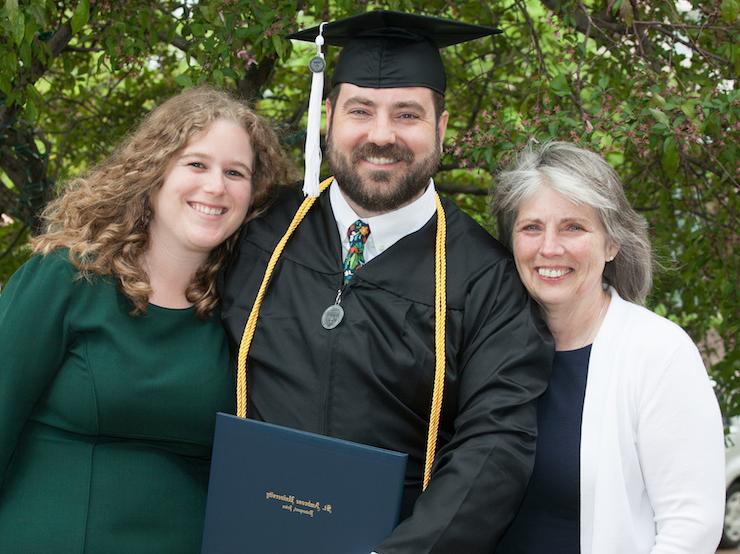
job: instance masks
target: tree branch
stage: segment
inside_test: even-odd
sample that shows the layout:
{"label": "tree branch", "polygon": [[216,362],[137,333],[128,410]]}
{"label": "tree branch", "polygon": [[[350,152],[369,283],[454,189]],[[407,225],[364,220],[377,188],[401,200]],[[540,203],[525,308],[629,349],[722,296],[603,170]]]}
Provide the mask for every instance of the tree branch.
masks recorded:
{"label": "tree branch", "polygon": [[24,224],[16,235],[12,242],[10,244],[0,255],[0,261],[4,258],[14,250],[21,238],[24,234],[28,228],[28,224]]}
{"label": "tree branch", "polygon": [[[584,5],[580,1],[578,6],[572,15],[575,19],[575,25],[577,30],[584,33],[589,26],[594,26],[603,33],[605,29],[616,34],[624,34],[625,26],[611,18],[609,19],[589,14]],[[540,0],[542,4],[555,13],[562,14],[562,2],[558,0]]]}
{"label": "tree branch", "polygon": [[734,28],[729,26],[714,26],[690,24],[672,23],[668,23],[657,21],[641,21],[635,20],[634,24],[638,26],[645,27],[679,28],[685,29],[712,30],[718,30],[730,32],[734,32]]}
{"label": "tree branch", "polygon": [[466,131],[472,129],[474,125],[480,111],[482,102],[485,96],[484,94],[476,94],[474,104],[467,122]]}
{"label": "tree branch", "polygon": [[[700,54],[708,63],[712,64],[711,58],[728,67],[732,67],[732,62],[729,60],[700,47],[691,41],[682,39],[669,30],[664,27],[666,26],[657,27],[657,31],[673,40],[690,48]],[[713,63],[712,65],[717,68]]]}
{"label": "tree branch", "polygon": [[306,100],[299,104],[292,114],[285,120],[285,125],[290,128],[295,127],[300,121],[308,109],[309,102]]}
{"label": "tree branch", "polygon": [[[61,52],[68,44],[72,36],[71,23],[68,21],[61,25],[48,41],[46,44],[50,51],[51,58],[58,56]],[[27,84],[36,82],[45,72],[48,68],[48,64],[37,58],[32,63],[27,74],[25,76],[21,74],[14,86],[24,88]],[[9,126],[9,122],[13,120],[17,113],[17,106],[8,107],[4,105],[0,109],[0,129]]]}
{"label": "tree branch", "polygon": [[[67,46],[73,35],[70,21],[65,21],[46,43],[50,51],[51,58],[57,57]],[[43,61],[37,58],[32,63],[27,79],[21,79],[21,82],[30,83],[36,82],[45,72],[50,64],[42,62]]]}
{"label": "tree branch", "polygon": [[245,77],[237,81],[237,90],[240,96],[246,100],[250,105],[254,105],[255,101],[260,98],[262,88],[269,80],[277,59],[275,55],[265,56],[257,65],[250,66]]}
{"label": "tree branch", "polygon": [[165,31],[160,31],[157,35],[159,39],[163,42],[171,45],[186,53],[187,53],[190,48],[191,44],[180,36],[175,35],[170,39]]}
{"label": "tree branch", "polygon": [[516,3],[524,17],[533,43],[537,54],[541,74],[544,74],[549,80],[550,76],[545,64],[544,56],[539,43],[539,39],[533,23],[529,15],[526,5],[520,0],[516,0]]}
{"label": "tree branch", "polygon": [[[591,37],[604,46],[616,46],[617,44],[610,35],[622,37],[628,35],[632,30],[640,52],[640,56],[652,69],[656,74],[660,74],[662,65],[657,60],[646,55],[648,53],[657,51],[654,46],[646,37],[640,37],[635,29],[627,26],[607,14],[599,15],[590,13],[581,0],[577,0],[577,5],[575,11],[572,15],[575,21],[575,29],[584,34],[593,29],[598,32]],[[558,15],[563,16],[563,3],[556,0],[540,0],[542,4]]]}
{"label": "tree branch", "polygon": [[102,52],[106,49],[99,47],[84,47],[70,46],[68,45],[65,49],[65,51],[71,52],[81,53],[85,53]]}
{"label": "tree branch", "polygon": [[0,182],[0,213],[5,213],[12,215],[16,210],[17,198],[15,194],[5,184],[1,179]]}
{"label": "tree branch", "polygon": [[487,187],[482,188],[471,185],[462,185],[438,182],[435,178],[435,187],[441,192],[448,194],[468,194],[478,196],[486,196],[490,194],[490,189]]}
{"label": "tree branch", "polygon": [[[716,166],[709,164],[704,163],[704,161],[695,157],[687,156],[687,159],[691,162],[701,167],[706,170],[721,176],[724,175],[736,188],[740,187],[737,180],[733,176],[733,175],[724,165],[720,160],[716,158],[709,148],[704,147],[703,150],[709,156]],[[716,167],[717,165],[722,171],[717,171]]]}

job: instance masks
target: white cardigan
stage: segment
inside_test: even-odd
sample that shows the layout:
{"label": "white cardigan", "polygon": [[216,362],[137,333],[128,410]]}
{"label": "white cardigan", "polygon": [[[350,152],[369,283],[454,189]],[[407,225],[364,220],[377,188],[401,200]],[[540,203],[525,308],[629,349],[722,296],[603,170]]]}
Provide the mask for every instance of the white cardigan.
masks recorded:
{"label": "white cardigan", "polygon": [[625,301],[612,288],[610,306],[591,350],[581,430],[581,554],[713,554],[720,539],[723,523],[725,493],[723,428],[717,401],[698,351],[692,340],[679,326],[641,307]]}

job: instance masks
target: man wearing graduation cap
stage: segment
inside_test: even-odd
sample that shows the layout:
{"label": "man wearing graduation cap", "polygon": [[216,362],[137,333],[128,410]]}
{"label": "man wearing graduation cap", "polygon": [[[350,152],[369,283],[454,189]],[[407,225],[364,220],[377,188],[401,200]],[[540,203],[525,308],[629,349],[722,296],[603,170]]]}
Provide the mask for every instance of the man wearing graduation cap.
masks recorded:
{"label": "man wearing graduation cap", "polygon": [[[314,41],[320,31],[326,44],[343,46],[327,102],[327,155],[335,179],[313,204],[297,190],[284,190],[264,216],[252,221],[240,240],[239,254],[222,282],[223,318],[231,335],[247,355],[248,417],[410,454],[399,526],[376,550],[380,553],[490,553],[518,507],[532,469],[536,432],[536,399],[546,388],[553,351],[548,336],[518,278],[514,263],[505,249],[452,203],[437,197],[432,177],[438,166],[448,115],[444,109],[445,75],[438,48],[496,33],[496,29],[394,12],[371,12],[297,33],[292,38]],[[433,394],[442,399],[439,423],[434,422]],[[428,488],[424,477],[429,442],[434,465],[427,463]]]}

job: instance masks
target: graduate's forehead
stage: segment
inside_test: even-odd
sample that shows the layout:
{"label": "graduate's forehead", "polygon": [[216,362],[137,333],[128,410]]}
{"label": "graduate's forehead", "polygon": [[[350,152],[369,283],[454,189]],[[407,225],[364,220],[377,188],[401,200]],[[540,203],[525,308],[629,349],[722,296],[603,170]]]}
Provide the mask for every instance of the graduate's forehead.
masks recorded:
{"label": "graduate's forehead", "polygon": [[372,107],[397,108],[415,108],[425,110],[433,109],[433,93],[430,89],[423,87],[368,88],[348,83],[342,83],[336,102],[339,108],[356,104]]}

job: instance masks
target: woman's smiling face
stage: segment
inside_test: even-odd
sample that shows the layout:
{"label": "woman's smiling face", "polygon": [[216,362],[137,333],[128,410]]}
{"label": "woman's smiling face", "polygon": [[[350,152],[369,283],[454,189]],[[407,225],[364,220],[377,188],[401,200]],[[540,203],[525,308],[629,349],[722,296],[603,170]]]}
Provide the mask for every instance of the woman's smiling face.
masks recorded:
{"label": "woman's smiling face", "polygon": [[523,282],[531,295],[548,311],[580,302],[597,301],[602,289],[602,276],[605,263],[616,255],[618,248],[609,241],[596,209],[588,205],[574,203],[547,185],[541,185],[535,192],[521,202],[513,229],[512,243],[517,269]]}
{"label": "woman's smiling face", "polygon": [[243,222],[249,208],[252,192],[252,175],[254,156],[249,136],[243,128],[231,121],[219,119],[206,129],[193,137],[182,151],[177,154],[170,164],[162,186],[153,196],[152,205],[154,214],[149,228],[151,241],[173,252],[197,252],[204,256],[234,233]]}

